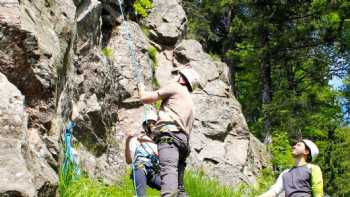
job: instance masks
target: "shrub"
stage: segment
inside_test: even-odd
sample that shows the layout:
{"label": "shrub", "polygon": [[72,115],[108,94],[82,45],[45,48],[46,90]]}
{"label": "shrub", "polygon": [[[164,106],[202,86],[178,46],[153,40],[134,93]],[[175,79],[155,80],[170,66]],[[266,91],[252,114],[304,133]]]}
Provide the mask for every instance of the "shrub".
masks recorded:
{"label": "shrub", "polygon": [[133,7],[137,15],[139,15],[143,17],[147,17],[148,13],[148,10],[152,8],[152,1],[150,0],[136,0],[133,5]]}

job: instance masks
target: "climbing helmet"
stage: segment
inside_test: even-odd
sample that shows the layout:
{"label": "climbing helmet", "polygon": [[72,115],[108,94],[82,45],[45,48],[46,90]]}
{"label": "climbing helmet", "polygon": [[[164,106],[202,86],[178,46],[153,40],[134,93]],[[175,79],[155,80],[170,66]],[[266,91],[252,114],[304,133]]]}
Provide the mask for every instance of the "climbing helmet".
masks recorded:
{"label": "climbing helmet", "polygon": [[199,76],[197,72],[191,67],[184,67],[179,70],[180,75],[185,79],[188,85],[189,91],[191,92],[197,88],[199,86],[200,82]]}
{"label": "climbing helmet", "polygon": [[315,160],[319,153],[319,150],[315,143],[314,144],[311,140],[305,139],[302,140],[307,147],[310,151],[311,156],[312,160]]}

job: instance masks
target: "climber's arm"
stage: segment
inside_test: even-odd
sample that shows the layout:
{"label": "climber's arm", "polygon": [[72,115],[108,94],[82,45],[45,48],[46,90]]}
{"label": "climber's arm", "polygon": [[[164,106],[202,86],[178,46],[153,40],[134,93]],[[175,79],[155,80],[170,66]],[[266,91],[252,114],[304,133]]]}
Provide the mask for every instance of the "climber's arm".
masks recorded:
{"label": "climber's arm", "polygon": [[125,146],[125,156],[126,162],[127,164],[131,164],[132,162],[131,152],[130,145],[130,141],[135,134],[131,132],[130,131],[127,135]]}
{"label": "climber's arm", "polygon": [[320,166],[312,165],[311,170],[311,184],[312,192],[314,197],[322,197],[324,196],[323,191],[323,181],[321,169],[318,167]]}
{"label": "climber's arm", "polygon": [[138,93],[141,101],[146,104],[151,104],[155,102],[160,99],[159,94],[158,95],[157,91],[145,91],[145,86],[142,84],[138,84]]}
{"label": "climber's arm", "polygon": [[177,89],[175,84],[174,86],[174,83],[171,83],[156,91],[145,91],[145,86],[141,83],[139,84],[138,85],[138,90],[139,96],[142,102],[146,104],[151,104],[159,100],[162,100],[167,98],[177,93]]}

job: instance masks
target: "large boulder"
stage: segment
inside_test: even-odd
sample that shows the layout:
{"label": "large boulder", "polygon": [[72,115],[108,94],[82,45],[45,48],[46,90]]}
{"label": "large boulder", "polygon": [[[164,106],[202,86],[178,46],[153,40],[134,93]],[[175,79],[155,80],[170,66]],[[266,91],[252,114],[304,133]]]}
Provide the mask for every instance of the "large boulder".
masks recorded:
{"label": "large boulder", "polygon": [[[15,171],[17,166],[23,168],[18,170],[20,174],[27,174],[23,172],[24,166],[31,176],[25,179],[30,183],[34,190],[24,187],[17,190],[13,190],[13,195],[24,190],[28,190],[29,194],[17,194],[27,196],[54,196],[56,192],[58,183],[58,169],[59,149],[58,142],[60,129],[54,128],[52,124],[55,108],[55,95],[59,92],[58,83],[58,73],[63,72],[69,59],[68,55],[73,41],[72,36],[76,8],[71,0],[53,1],[38,0],[36,1],[26,0],[22,1],[12,0],[7,0],[0,4],[0,71],[6,76],[8,80],[20,90],[25,97],[25,101],[22,106],[28,114],[28,118],[21,120],[25,126],[21,131],[25,137],[18,139],[20,143],[14,142],[13,145],[17,150],[2,149],[10,153],[16,152],[21,153],[17,157],[23,160],[16,165],[11,165]],[[3,175],[4,180],[8,178],[8,176]],[[11,181],[15,184],[17,181]],[[10,165],[5,166],[10,168]]]}
{"label": "large boulder", "polygon": [[174,55],[177,61],[181,64],[185,64],[189,63],[198,71],[202,78],[201,83],[202,87],[204,88],[208,82],[218,78],[219,76],[219,71],[216,64],[208,54],[204,52],[201,45],[198,41],[194,40],[182,40],[176,47],[174,51]]}
{"label": "large boulder", "polygon": [[[103,53],[101,49],[97,47],[75,57],[69,76],[68,85],[61,95],[59,111],[63,112],[69,109],[67,115],[71,117],[77,124],[77,128],[74,134],[80,145],[76,150],[79,156],[83,170],[87,172],[90,177],[101,179],[108,183],[117,182],[125,171],[125,166],[122,141],[126,131],[132,128],[131,125],[124,127],[120,126],[125,124],[131,111],[135,108],[140,108],[143,104],[135,99],[136,91],[137,79],[144,80],[146,85],[151,89],[152,74],[152,63],[148,53],[150,46],[148,38],[144,35],[141,29],[136,23],[129,22],[125,22],[113,30],[111,34],[110,40],[105,50],[110,51],[111,55]],[[126,29],[129,30],[135,45],[131,46]],[[138,120],[131,118],[140,128],[142,117],[140,116]],[[136,50],[136,54],[130,53],[130,46]],[[133,57],[135,57],[135,64],[133,64]]]}
{"label": "large boulder", "polygon": [[183,8],[177,0],[153,0],[153,8],[145,20],[145,24],[150,30],[149,32],[152,39],[161,44],[169,46],[173,46],[182,36],[185,29],[185,25],[187,21],[185,12]]}
{"label": "large boulder", "polygon": [[26,96],[27,111],[29,115],[29,127],[38,129],[42,132],[47,132],[50,128],[50,124],[54,111],[54,95],[56,86],[57,76],[56,70],[60,70],[65,60],[65,55],[71,38],[70,33],[73,28],[73,23],[75,15],[75,7],[72,1],[68,0],[60,1],[46,1],[42,0],[33,2],[26,0],[20,2],[11,0],[0,5],[0,26],[1,30],[0,43],[0,72],[6,75],[9,80],[20,89],[22,93]]}
{"label": "large boulder", "polygon": [[116,80],[117,84],[119,84],[118,91],[120,91],[122,100],[129,97],[136,95],[136,86],[138,82],[144,82],[146,86],[150,86],[152,79],[152,63],[148,53],[148,51],[151,46],[148,39],[143,32],[138,24],[133,22],[123,22],[122,24],[113,30],[112,35],[107,48],[111,49],[113,54],[110,59],[114,67],[113,72],[117,72],[120,76]]}
{"label": "large boulder", "polygon": [[50,154],[46,148],[45,144],[40,139],[37,134],[27,130],[27,116],[24,105],[24,97],[18,89],[14,85],[10,83],[4,75],[0,72],[0,94],[2,95],[0,99],[0,125],[1,129],[0,136],[0,196],[19,196],[30,197],[39,195],[40,196],[54,196],[57,188],[58,177],[56,173],[47,163],[45,157],[50,157]]}
{"label": "large boulder", "polygon": [[[75,59],[69,74],[70,77],[67,82],[68,86],[66,86],[61,95],[58,110],[59,116],[63,118],[72,119],[77,124],[77,128],[75,129],[73,134],[79,146],[75,148],[80,161],[81,168],[91,177],[103,180],[107,183],[118,182],[125,167],[121,161],[122,157],[120,149],[120,143],[117,139],[114,126],[117,120],[118,103],[120,99],[116,81],[109,79],[114,79],[117,75],[114,71],[113,67],[106,58],[102,56],[101,51],[94,49],[83,56],[77,56]],[[65,120],[63,119],[63,123],[65,126]]]}
{"label": "large boulder", "polygon": [[102,39],[102,30],[101,32],[102,24],[102,20],[101,16],[102,10],[102,5],[100,1],[96,0],[90,0],[84,1],[78,4],[76,15],[77,25],[77,37],[78,37],[76,45],[79,52],[81,51],[90,49],[101,45]]}

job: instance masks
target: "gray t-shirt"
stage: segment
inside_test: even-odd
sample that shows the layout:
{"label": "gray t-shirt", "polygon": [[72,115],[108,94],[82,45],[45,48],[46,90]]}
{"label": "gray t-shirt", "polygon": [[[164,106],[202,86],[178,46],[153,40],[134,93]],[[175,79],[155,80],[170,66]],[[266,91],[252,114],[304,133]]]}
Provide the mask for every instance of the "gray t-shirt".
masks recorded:
{"label": "gray t-shirt", "polygon": [[158,123],[165,122],[171,122],[175,121],[180,128],[188,134],[191,132],[194,120],[194,105],[190,93],[187,88],[187,87],[182,85],[177,82],[172,82],[157,91],[158,94],[161,98],[163,100],[159,114],[159,119]]}

